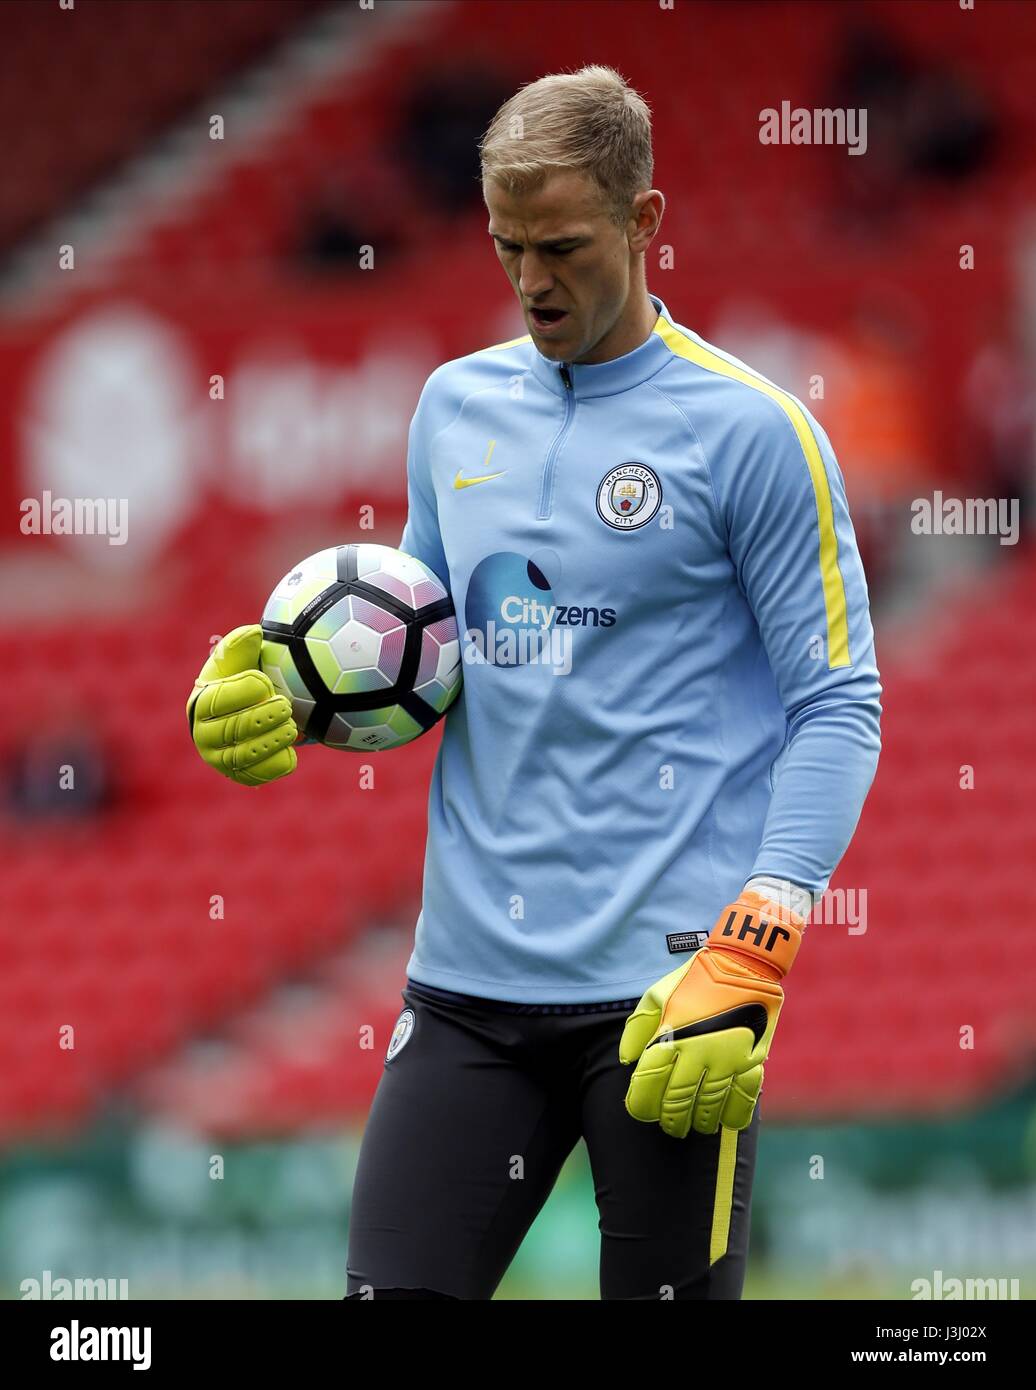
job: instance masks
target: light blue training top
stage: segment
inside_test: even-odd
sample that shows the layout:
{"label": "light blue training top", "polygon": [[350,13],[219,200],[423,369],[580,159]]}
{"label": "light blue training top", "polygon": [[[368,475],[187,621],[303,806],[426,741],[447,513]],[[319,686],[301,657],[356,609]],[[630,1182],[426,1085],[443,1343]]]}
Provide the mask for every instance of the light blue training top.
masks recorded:
{"label": "light blue training top", "polygon": [[825,433],[798,400],[673,320],[663,302],[651,295],[660,317],[645,343],[622,357],[597,365],[553,363],[526,337],[447,362],[430,374],[411,424],[408,457],[408,518],[400,547],[432,568],[452,592],[462,636],[464,689],[448,715],[430,789],[423,904],[407,974],[437,988],[521,1003],[577,1003],[634,997],[682,962],[752,875],[775,876],[822,894],[853,833],[879,757],[881,696],[865,582],[838,465]]}

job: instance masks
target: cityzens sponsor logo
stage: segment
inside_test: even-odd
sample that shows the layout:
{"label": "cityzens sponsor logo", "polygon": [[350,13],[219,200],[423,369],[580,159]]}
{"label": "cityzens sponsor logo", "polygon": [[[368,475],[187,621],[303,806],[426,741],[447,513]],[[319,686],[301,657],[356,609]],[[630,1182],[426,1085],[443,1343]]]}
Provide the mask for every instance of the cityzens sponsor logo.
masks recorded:
{"label": "cityzens sponsor logo", "polygon": [[520,624],[528,626],[549,626],[552,622],[559,626],[592,626],[612,627],[616,620],[616,610],[612,608],[581,607],[560,605],[548,606],[520,595],[511,595],[504,599],[500,607],[501,615],[507,624]]}
{"label": "cityzens sponsor logo", "polygon": [[469,582],[465,606],[464,657],[466,663],[511,667],[527,665],[548,665],[554,675],[566,675],[572,670],[574,629],[578,628],[611,628],[618,619],[614,607],[562,604],[557,601],[547,571],[560,576],[560,561],[553,552],[542,552],[530,558],[507,552],[487,556],[476,567]]}

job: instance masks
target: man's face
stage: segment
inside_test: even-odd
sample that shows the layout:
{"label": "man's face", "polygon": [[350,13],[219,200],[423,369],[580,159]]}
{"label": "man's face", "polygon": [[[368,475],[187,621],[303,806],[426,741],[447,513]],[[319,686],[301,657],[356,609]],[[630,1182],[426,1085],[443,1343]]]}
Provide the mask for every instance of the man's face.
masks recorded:
{"label": "man's face", "polygon": [[513,196],[489,179],[484,193],[490,214],[489,233],[494,238],[497,253],[518,297],[534,343],[543,356],[561,362],[592,362],[608,358],[606,349],[598,357],[594,351],[619,320],[629,297],[633,256],[626,232],[610,219],[598,188],[584,174],[566,170],[552,174],[537,192]]}

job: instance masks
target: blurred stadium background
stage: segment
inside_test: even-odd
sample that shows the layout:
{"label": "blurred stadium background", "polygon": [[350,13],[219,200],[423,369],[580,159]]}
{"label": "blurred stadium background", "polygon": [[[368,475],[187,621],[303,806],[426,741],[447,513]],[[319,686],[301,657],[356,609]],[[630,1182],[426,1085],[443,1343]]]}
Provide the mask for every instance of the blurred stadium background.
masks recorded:
{"label": "blurred stadium background", "polygon": [[[832,883],[832,917],[811,927],[767,1072],[748,1298],[906,1298],[919,1277],[1016,1277],[1031,1298],[1036,1261],[1036,934],[1028,920],[1036,855],[1036,567],[1032,531],[1036,302],[1036,6],[1026,3],[786,3],[380,0],[371,8],[328,0],[20,0],[0,6],[7,168],[0,194],[1,622],[14,693],[0,730],[0,1294],[17,1299],[24,1278],[126,1277],[132,1297],[342,1297],[352,1165],[395,1015],[419,894],[427,783],[438,734],[377,761],[375,790],[359,789],[359,759],[307,748],[298,775],[255,794],[213,777],[191,749],[182,703],[214,635],[257,616],[274,581],[303,554],[354,538],[397,543],[403,514],[406,429],[424,378],[440,362],[525,331],[485,232],[474,145],[495,108],[521,81],[593,61],[615,65],[651,102],[671,265],[649,265],[648,283],[676,316],[800,395],[829,431],[842,464],[871,585],[885,695],[885,753],[856,838]],[[581,1149],[520,1252],[501,1298],[596,1298],[596,1211]],[[758,113],[782,103],[868,109],[868,148],[762,146]],[[128,498],[128,538],[23,534],[21,500]],[[1020,499],[1017,535],[914,534],[911,502],[948,497]]]}

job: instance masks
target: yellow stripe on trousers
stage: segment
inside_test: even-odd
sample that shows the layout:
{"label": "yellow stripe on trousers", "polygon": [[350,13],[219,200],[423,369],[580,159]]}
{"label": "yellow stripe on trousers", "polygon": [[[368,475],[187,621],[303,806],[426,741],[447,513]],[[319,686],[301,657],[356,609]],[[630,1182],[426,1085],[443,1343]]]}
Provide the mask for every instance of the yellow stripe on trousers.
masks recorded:
{"label": "yellow stripe on trousers", "polygon": [[723,1126],[720,1132],[720,1143],[710,1244],[710,1266],[726,1253],[728,1244],[739,1131]]}

